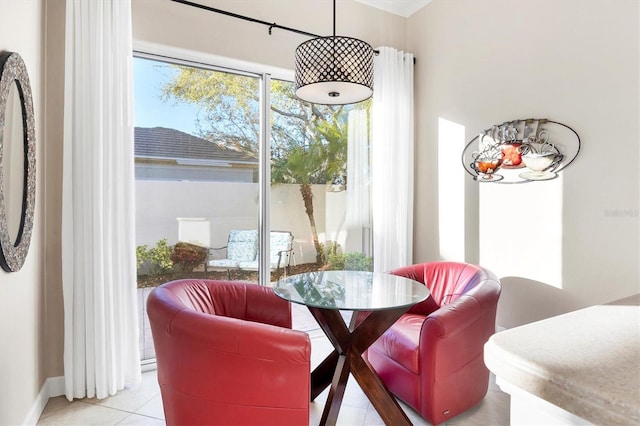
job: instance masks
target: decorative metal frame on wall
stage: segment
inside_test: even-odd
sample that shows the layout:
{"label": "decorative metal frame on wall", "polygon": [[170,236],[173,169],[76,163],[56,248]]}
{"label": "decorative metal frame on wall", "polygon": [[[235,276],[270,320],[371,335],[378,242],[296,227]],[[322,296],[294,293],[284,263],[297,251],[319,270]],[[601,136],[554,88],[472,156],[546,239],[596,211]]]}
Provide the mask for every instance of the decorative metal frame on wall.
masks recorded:
{"label": "decorative metal frame on wall", "polygon": [[[8,272],[17,272],[23,265],[29,248],[33,226],[36,185],[35,121],[31,87],[25,63],[19,54],[14,52],[1,52],[0,57],[0,267]],[[22,150],[23,156],[23,177],[20,182],[22,187],[13,189],[22,191],[22,198],[19,227],[15,239],[11,238],[8,227],[7,214],[7,205],[8,192],[12,188],[6,188],[4,179],[8,179],[7,171],[3,169],[3,157],[9,149],[8,144],[14,142],[14,138],[8,137],[6,120],[7,116],[7,105],[12,87],[16,89],[19,98],[22,122],[22,132],[16,138],[15,145],[10,148]]]}
{"label": "decorative metal frame on wall", "polygon": [[580,138],[576,131],[565,124],[551,120],[530,118],[508,121],[485,130],[468,142],[462,153],[462,163],[464,168],[477,182],[520,183],[551,180],[557,177],[559,173],[575,160],[581,148]]}

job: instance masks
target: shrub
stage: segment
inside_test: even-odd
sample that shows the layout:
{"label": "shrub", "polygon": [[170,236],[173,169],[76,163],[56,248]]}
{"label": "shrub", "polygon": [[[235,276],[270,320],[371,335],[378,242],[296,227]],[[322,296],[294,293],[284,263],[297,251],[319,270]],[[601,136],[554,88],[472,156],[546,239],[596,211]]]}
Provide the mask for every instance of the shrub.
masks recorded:
{"label": "shrub", "polygon": [[340,253],[335,253],[329,255],[326,262],[326,270],[345,270],[345,258],[344,254]]}
{"label": "shrub", "polygon": [[138,275],[141,275],[139,271],[141,267],[146,260],[148,260],[148,255],[147,246],[145,245],[141,245],[136,247],[136,266],[138,271]]}
{"label": "shrub", "polygon": [[207,254],[206,248],[185,242],[178,242],[173,248],[170,258],[173,262],[179,265],[182,271],[187,272],[191,272],[197,266],[201,264],[205,261]]}
{"label": "shrub", "polygon": [[[335,241],[328,241],[324,244],[320,244],[322,252],[321,253],[321,258],[322,264],[326,265],[330,265],[334,262],[339,261],[341,254],[341,246]],[[336,270],[341,268],[335,268]]]}
{"label": "shrub", "polygon": [[372,258],[362,253],[357,252],[339,253],[334,252],[334,253],[328,255],[327,261],[325,269],[330,270],[340,270],[363,271],[372,271],[373,267],[372,262]]}
{"label": "shrub", "polygon": [[373,267],[372,258],[362,253],[356,252],[349,252],[344,255],[344,270],[365,271],[372,271]]}
{"label": "shrub", "polygon": [[141,245],[136,248],[136,260],[138,271],[138,276],[142,275],[143,266],[148,266],[148,274],[152,276],[158,276],[170,272],[173,268],[173,263],[170,257],[173,248],[167,244],[167,239],[165,238],[156,243],[155,247],[148,249],[146,245]]}

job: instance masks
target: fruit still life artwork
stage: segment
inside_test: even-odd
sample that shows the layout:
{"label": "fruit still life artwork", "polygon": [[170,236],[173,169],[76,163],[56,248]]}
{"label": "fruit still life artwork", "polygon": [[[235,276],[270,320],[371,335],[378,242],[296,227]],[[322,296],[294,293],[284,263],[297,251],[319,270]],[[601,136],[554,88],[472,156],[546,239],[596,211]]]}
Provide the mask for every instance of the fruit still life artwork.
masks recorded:
{"label": "fruit still life artwork", "polygon": [[514,168],[519,167],[523,167],[521,153],[520,148],[522,145],[522,141],[518,141],[520,142],[506,143],[501,146],[502,156],[502,167],[510,167]]}

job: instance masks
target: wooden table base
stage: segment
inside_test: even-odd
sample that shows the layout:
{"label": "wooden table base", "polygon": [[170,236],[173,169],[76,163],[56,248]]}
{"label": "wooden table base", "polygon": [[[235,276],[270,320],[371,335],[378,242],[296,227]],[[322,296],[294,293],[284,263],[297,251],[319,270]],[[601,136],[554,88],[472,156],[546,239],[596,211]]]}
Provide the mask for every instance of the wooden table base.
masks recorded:
{"label": "wooden table base", "polygon": [[411,425],[411,422],[367,360],[362,357],[363,352],[381,336],[409,307],[372,311],[363,319],[359,318],[357,310],[353,312],[351,323],[348,329],[339,310],[310,307],[308,308],[325,333],[335,349],[311,374],[311,399],[314,400],[327,386],[331,386],[321,419],[320,425],[335,425],[343,398],[349,373],[352,374],[383,420],[388,425]]}

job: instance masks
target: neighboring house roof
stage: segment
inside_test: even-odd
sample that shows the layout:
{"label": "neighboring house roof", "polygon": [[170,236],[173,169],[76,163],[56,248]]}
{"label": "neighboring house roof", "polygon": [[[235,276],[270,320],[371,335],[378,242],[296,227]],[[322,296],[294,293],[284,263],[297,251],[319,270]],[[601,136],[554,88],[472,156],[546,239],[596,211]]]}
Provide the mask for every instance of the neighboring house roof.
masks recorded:
{"label": "neighboring house roof", "polygon": [[160,127],[147,128],[137,127],[134,130],[135,151],[135,159],[176,159],[179,164],[184,162],[179,160],[196,160],[186,162],[199,163],[217,162],[253,164],[257,164],[259,160],[246,154],[220,146],[205,139],[188,134],[178,130]]}

